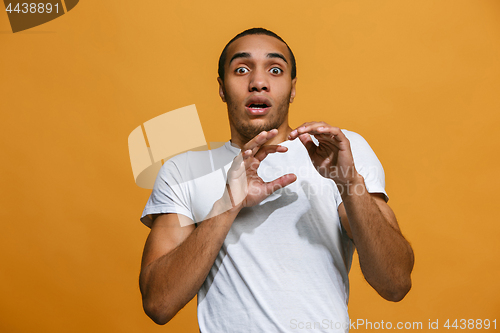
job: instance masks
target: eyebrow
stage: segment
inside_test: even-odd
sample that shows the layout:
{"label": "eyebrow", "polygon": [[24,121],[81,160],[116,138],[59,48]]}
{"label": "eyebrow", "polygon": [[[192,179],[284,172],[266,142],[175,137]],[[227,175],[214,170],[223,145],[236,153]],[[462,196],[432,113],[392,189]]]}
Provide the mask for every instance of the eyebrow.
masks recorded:
{"label": "eyebrow", "polygon": [[[251,54],[247,52],[237,52],[239,53],[235,53],[230,60],[229,65],[230,65],[233,60],[240,58],[251,58]],[[266,56],[268,58],[280,58],[288,64],[288,63],[285,57],[280,53],[267,53]]]}
{"label": "eyebrow", "polygon": [[265,56],[268,58],[279,58],[283,60],[284,62],[288,64],[288,63],[285,57],[280,53],[269,53]]}

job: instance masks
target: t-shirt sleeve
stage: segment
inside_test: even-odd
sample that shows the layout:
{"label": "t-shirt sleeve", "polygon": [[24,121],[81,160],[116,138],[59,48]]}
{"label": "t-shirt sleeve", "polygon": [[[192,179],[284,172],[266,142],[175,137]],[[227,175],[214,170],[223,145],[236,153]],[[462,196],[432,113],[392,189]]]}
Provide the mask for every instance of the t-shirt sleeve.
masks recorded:
{"label": "t-shirt sleeve", "polygon": [[342,131],[350,141],[351,149],[353,155],[355,167],[359,174],[363,176],[368,193],[383,193],[386,201],[389,199],[385,189],[385,174],[382,165],[374,152],[366,140],[360,135],[354,132],[343,130]]}
{"label": "t-shirt sleeve", "polygon": [[146,226],[151,227],[152,220],[149,214],[175,213],[184,215],[194,221],[193,215],[190,208],[190,200],[189,196],[188,185],[183,178],[181,173],[183,162],[187,157],[186,153],[166,161],[161,168],[156,178],[152,192],[147,202],[140,219]]}

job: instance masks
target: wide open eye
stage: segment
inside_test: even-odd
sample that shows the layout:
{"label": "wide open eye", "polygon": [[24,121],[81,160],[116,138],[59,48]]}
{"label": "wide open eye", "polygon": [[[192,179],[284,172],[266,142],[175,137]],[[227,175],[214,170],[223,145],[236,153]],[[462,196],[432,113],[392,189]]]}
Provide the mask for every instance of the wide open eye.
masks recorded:
{"label": "wide open eye", "polygon": [[235,73],[240,74],[244,74],[248,72],[249,70],[247,68],[243,67],[238,67],[235,71]]}
{"label": "wide open eye", "polygon": [[271,68],[270,72],[273,74],[277,75],[282,73],[284,71],[280,68],[278,67],[274,67],[272,68]]}

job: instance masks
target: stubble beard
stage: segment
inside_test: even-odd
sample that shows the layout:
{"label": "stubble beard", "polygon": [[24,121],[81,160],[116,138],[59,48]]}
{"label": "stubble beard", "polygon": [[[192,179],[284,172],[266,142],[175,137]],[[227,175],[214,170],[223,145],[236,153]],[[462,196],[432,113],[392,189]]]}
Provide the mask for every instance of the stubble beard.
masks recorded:
{"label": "stubble beard", "polygon": [[[277,110],[273,111],[267,115],[268,119],[264,124],[254,125],[241,121],[237,116],[242,112],[238,112],[238,105],[232,102],[230,98],[226,98],[228,109],[228,115],[231,126],[233,126],[244,141],[247,142],[263,131],[268,131],[279,128],[285,120],[287,116],[289,108],[290,93],[287,97],[282,100],[277,106]],[[246,113],[246,109],[242,111]]]}

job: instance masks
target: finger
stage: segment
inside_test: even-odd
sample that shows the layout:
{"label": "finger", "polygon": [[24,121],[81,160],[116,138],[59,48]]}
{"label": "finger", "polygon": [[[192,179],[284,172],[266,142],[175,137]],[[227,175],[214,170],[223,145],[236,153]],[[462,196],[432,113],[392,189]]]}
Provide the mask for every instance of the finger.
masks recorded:
{"label": "finger", "polygon": [[317,122],[297,128],[297,134],[300,135],[307,133],[313,135],[321,142],[328,142],[334,144],[337,148],[342,149],[342,145],[348,144],[348,140],[343,133],[340,128],[331,126],[323,122]]}
{"label": "finger", "polygon": [[289,185],[290,184],[296,181],[297,177],[295,174],[291,173],[282,176],[270,182],[266,182],[266,193],[270,194],[279,189]]}
{"label": "finger", "polygon": [[242,177],[246,178],[251,175],[257,174],[257,170],[261,162],[255,159],[247,159],[237,165],[235,165],[230,168],[228,172],[228,179],[239,179]]}
{"label": "finger", "polygon": [[313,128],[324,127],[331,127],[331,126],[324,122],[318,122],[314,121],[316,122],[306,122],[299,126],[290,133],[289,138],[293,140],[297,137],[302,134],[307,133]]}
{"label": "finger", "polygon": [[331,126],[325,123],[317,123],[317,124],[306,126],[298,130],[299,134],[307,133],[316,135],[323,134],[327,135],[329,134],[336,139],[336,140],[341,141],[345,138],[345,136],[340,129],[341,128]]}
{"label": "finger", "polygon": [[325,145],[329,146],[333,148],[334,146],[336,149],[340,149],[340,142],[336,137],[334,134],[319,130],[317,134],[314,130],[312,134],[318,141],[320,146]]}
{"label": "finger", "polygon": [[244,151],[242,150],[241,152],[242,156],[242,160],[248,159],[249,158],[253,156],[253,151],[250,149]]}
{"label": "finger", "polygon": [[271,145],[267,146],[262,146],[259,150],[254,156],[254,157],[260,161],[262,161],[267,155],[271,153],[281,152],[285,152],[289,149],[288,148],[283,146],[277,145]]}
{"label": "finger", "polygon": [[239,153],[233,160],[233,162],[230,167],[228,171],[228,175],[231,174],[233,178],[234,177],[236,178],[240,176],[241,174],[245,172],[246,166],[246,161],[244,155],[246,154],[242,153],[244,154]]}
{"label": "finger", "polygon": [[234,157],[233,161],[228,171],[233,171],[238,169],[243,163],[245,156],[244,152],[241,153]]}
{"label": "finger", "polygon": [[258,151],[254,149],[257,148],[261,146],[268,141],[273,138],[278,134],[278,130],[277,129],[273,129],[270,131],[264,131],[260,133],[252,139],[246,144],[244,145],[242,150],[252,150],[254,154]]}
{"label": "finger", "polygon": [[240,176],[240,175],[249,171],[255,171],[258,167],[261,162],[257,159],[253,158],[253,154],[251,150],[248,150],[241,152],[234,158],[232,163],[228,171],[236,178]]}
{"label": "finger", "polygon": [[308,122],[304,123],[292,130],[288,138],[289,140],[293,140],[299,136],[298,130],[299,128],[303,128],[311,125],[318,122]]}
{"label": "finger", "polygon": [[314,123],[310,123],[305,125],[298,128],[297,129],[297,134],[299,135],[307,133],[311,134],[315,134],[328,133],[337,134],[338,131],[340,131],[338,128],[331,126],[323,122],[316,122]]}
{"label": "finger", "polygon": [[345,136],[343,132],[342,132],[340,128],[331,126],[318,126],[320,127],[315,127],[311,128],[311,131],[316,131],[321,134],[322,133],[326,134],[330,134],[335,137],[336,140],[341,141],[345,138]]}
{"label": "finger", "polygon": [[336,132],[335,128],[332,127],[324,123],[315,123],[308,125],[304,126],[297,129],[297,135],[300,137],[304,137],[307,135],[312,135],[320,142],[320,148],[324,143],[328,146],[334,146],[338,148],[338,144],[337,140],[335,136]]}
{"label": "finger", "polygon": [[301,141],[307,150],[310,155],[313,154],[316,149],[316,146],[309,134],[306,133],[299,136],[300,141]]}
{"label": "finger", "polygon": [[319,127],[315,129],[318,134],[314,134],[315,136],[320,142],[325,139],[329,142],[335,145],[338,149],[342,150],[349,149],[350,145],[350,142],[340,128],[329,126],[331,127]]}
{"label": "finger", "polygon": [[246,164],[245,168],[247,173],[256,173],[258,168],[260,165],[260,161],[256,159],[252,159],[247,161]]}

